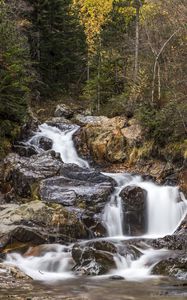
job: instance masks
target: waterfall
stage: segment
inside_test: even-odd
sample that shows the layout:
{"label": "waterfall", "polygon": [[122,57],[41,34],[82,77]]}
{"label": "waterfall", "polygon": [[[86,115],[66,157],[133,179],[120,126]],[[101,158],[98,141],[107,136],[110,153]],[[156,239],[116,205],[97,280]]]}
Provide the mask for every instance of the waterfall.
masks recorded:
{"label": "waterfall", "polygon": [[147,215],[148,225],[147,236],[154,237],[160,237],[173,234],[181,222],[187,211],[187,201],[182,193],[180,193],[178,187],[164,186],[159,186],[153,183],[149,182],[142,182],[138,184],[138,185],[147,191]]}
{"label": "waterfall", "polygon": [[[132,237],[124,236],[123,228],[125,223],[122,201],[120,194],[123,189],[128,186],[136,186],[146,190],[147,194],[146,202],[147,212],[147,231],[142,237],[146,238],[155,237],[162,237],[173,233],[180,223],[187,212],[187,201],[182,193],[180,193],[178,187],[160,186],[152,182],[145,181],[139,176],[135,176],[125,173],[102,173],[110,177],[117,183],[109,202],[106,203],[103,215],[103,221],[107,230],[108,236],[104,240],[111,240],[116,244],[120,243],[120,240],[131,239]],[[44,245],[44,250],[36,256],[23,256],[17,253],[11,253],[7,255],[6,262],[11,265],[16,265],[27,274],[34,279],[39,280],[50,281],[74,277],[72,270],[74,263],[71,254],[72,246],[63,246],[55,245]],[[39,154],[45,151],[40,148],[40,140],[42,136],[52,140],[52,149],[56,152],[60,153],[61,158],[64,163],[73,163],[85,168],[89,168],[89,163],[79,157],[74,146],[73,139],[73,135],[79,127],[76,125],[66,125],[61,129],[44,124],[39,126],[39,131],[25,144],[34,146]],[[139,259],[135,259],[130,255],[123,256],[118,253],[113,255],[117,268],[108,274],[101,277],[106,277],[118,275],[130,280],[137,280],[149,278],[152,269],[155,264],[168,255],[169,251],[165,249],[159,250],[154,250],[150,248],[146,250],[140,250],[142,254]]]}
{"label": "waterfall", "polygon": [[112,177],[116,181],[117,185],[109,203],[106,205],[103,217],[103,221],[107,229],[108,236],[112,237],[117,236],[123,236],[123,224],[126,220],[123,218],[123,214],[121,202],[120,193],[126,186],[137,186],[147,191],[147,217],[148,229],[145,233],[147,237],[161,237],[172,234],[175,231],[185,215],[187,211],[187,201],[182,193],[179,193],[178,187],[164,186],[159,186],[151,182],[143,182],[140,176],[132,176],[128,174],[122,174],[118,173],[114,174],[106,173],[106,175]]}
{"label": "waterfall", "polygon": [[106,204],[104,213],[103,218],[104,223],[107,229],[108,236],[112,237],[117,236],[123,236],[123,222],[125,222],[123,215],[122,207],[121,198],[119,195],[122,189],[129,185],[132,185],[137,182],[141,181],[141,177],[139,176],[134,176],[134,177],[129,174],[111,173],[102,173],[105,175],[109,176],[115,180],[117,184],[117,188],[116,186],[114,192],[111,196],[111,199],[109,203]]}
{"label": "waterfall", "polygon": [[43,124],[39,126],[39,131],[26,143],[35,147],[38,152],[41,152],[42,150],[39,146],[39,142],[41,137],[45,137],[50,139],[54,142],[52,148],[55,152],[60,153],[61,158],[64,163],[71,163],[79,165],[81,167],[85,168],[89,168],[89,166],[88,162],[84,160],[79,157],[74,146],[73,140],[73,136],[75,132],[79,129],[79,126],[75,125],[70,125],[65,127],[63,131],[56,127],[53,127],[46,124]]}

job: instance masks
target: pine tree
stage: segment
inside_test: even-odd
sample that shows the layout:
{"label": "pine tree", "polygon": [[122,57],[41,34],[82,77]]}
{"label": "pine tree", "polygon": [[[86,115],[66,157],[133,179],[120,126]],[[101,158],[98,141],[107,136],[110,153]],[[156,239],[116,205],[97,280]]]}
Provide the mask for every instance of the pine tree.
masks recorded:
{"label": "pine tree", "polygon": [[29,77],[27,72],[28,66],[28,56],[29,52],[26,39],[21,34],[13,17],[13,13],[10,6],[1,1],[0,4],[0,138],[1,142],[0,151],[0,156],[3,151],[3,144],[7,137],[9,141],[14,137],[19,126],[24,120],[26,114],[29,91]]}
{"label": "pine tree", "polygon": [[68,91],[74,86],[79,84],[84,76],[85,68],[86,40],[82,26],[80,25],[76,11],[72,11],[71,0],[29,0],[33,7],[33,12],[31,17],[31,21],[33,24],[30,40],[31,40],[31,51],[33,60],[36,62],[36,67],[41,79],[42,83],[40,87],[42,94],[58,93],[64,91],[62,90]]}

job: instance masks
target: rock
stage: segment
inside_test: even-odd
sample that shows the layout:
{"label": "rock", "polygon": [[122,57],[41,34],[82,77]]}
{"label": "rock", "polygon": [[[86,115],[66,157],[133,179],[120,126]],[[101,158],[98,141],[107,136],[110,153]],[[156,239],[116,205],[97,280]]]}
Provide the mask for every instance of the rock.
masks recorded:
{"label": "rock", "polygon": [[60,169],[62,162],[54,157],[56,153],[50,152],[46,152],[48,153],[43,153],[33,156],[29,158],[25,157],[20,157],[19,155],[12,153],[5,159],[4,164],[4,182],[10,182],[11,187],[12,187],[17,195],[21,197],[29,197],[33,194],[37,184],[44,178],[51,177],[59,174]]}
{"label": "rock", "polygon": [[71,121],[63,117],[55,117],[46,121],[46,124],[50,126],[56,127],[63,131],[69,129],[72,125],[71,126]]}
{"label": "rock", "polygon": [[72,256],[76,264],[73,269],[79,273],[93,276],[94,275],[100,275],[108,273],[112,268],[115,268],[115,264],[114,257],[116,250],[115,246],[111,243],[104,241],[106,242],[94,242],[88,243],[84,245],[75,244],[72,249]]}
{"label": "rock", "polygon": [[88,234],[83,223],[79,219],[73,212],[70,212],[58,204],[48,205],[39,201],[32,201],[27,204],[19,205],[14,204],[4,205],[0,205],[0,222],[1,226],[0,233],[0,243],[2,248],[4,248],[11,244],[16,243],[28,243],[32,245],[37,245],[49,242],[55,242],[55,240],[68,241],[71,239],[83,238],[87,238]]}
{"label": "rock", "polygon": [[89,209],[92,207],[94,211],[101,212],[101,210],[105,205],[108,200],[108,198],[113,190],[112,184],[106,176],[106,181],[96,182],[73,179],[63,176],[59,176],[47,179],[41,181],[39,193],[41,200],[47,202],[60,203],[66,206],[70,206],[75,205],[78,207],[84,208],[88,207]]}
{"label": "rock", "polygon": [[178,252],[173,253],[172,257],[167,258],[159,262],[153,269],[152,273],[164,276],[171,276],[181,280],[187,280],[187,258],[186,253],[180,251],[176,251]]}
{"label": "rock", "polygon": [[5,275],[8,275],[12,277],[12,281],[13,279],[20,280],[29,280],[30,282],[31,278],[24,273],[18,268],[14,266],[4,263],[0,263],[0,269],[4,271],[2,272],[7,274]]}
{"label": "rock", "polygon": [[34,134],[33,133],[37,131],[38,127],[40,124],[39,120],[34,115],[30,108],[29,109],[29,117],[27,121],[23,126],[21,129],[21,131],[19,139],[20,141],[23,140],[28,140],[28,137],[30,137]]}
{"label": "rock", "polygon": [[130,235],[141,235],[145,233],[146,231],[146,202],[147,192],[143,189],[139,187],[133,186],[127,186],[120,192],[120,196],[122,199],[124,218],[126,220],[124,229],[124,233]]}
{"label": "rock", "polygon": [[[75,213],[82,221],[85,225],[87,229],[90,233],[90,237],[97,236],[102,236],[106,234],[106,230],[102,224],[102,212],[113,190],[113,183],[108,177],[94,171],[86,170],[86,168],[82,174],[78,175],[80,170],[79,167],[74,166],[74,168],[69,174],[68,170],[69,166],[61,169],[63,173],[70,177],[70,178],[63,176],[59,176],[43,180],[41,182],[39,190],[39,195],[42,201],[49,203],[58,203],[66,207],[70,211]],[[77,168],[78,172],[76,174],[75,169]],[[77,178],[77,174],[80,180],[73,178]],[[88,180],[86,182],[86,175]]]}
{"label": "rock", "polygon": [[49,138],[45,137],[41,137],[39,143],[39,147],[46,151],[51,150],[53,145],[53,141]]}
{"label": "rock", "polygon": [[61,105],[57,105],[54,115],[56,117],[64,117],[68,119],[72,117],[73,117],[74,112],[73,114],[73,112],[69,107],[64,104],[59,104]]}
{"label": "rock", "polygon": [[131,126],[124,128],[121,129],[122,135],[126,138],[127,142],[130,146],[135,146],[141,143],[142,142],[143,132],[142,127],[138,124],[132,124]]}
{"label": "rock", "polygon": [[76,132],[74,136],[74,140],[78,153],[84,157],[92,156],[94,161],[98,163],[108,162],[115,163],[120,163],[125,161],[127,157],[127,151],[128,141],[122,133],[122,129],[127,126],[128,120],[124,117],[119,117],[109,118],[102,116],[98,117],[94,116],[79,116],[79,124],[83,126],[80,130]]}
{"label": "rock", "polygon": [[79,167],[78,165],[74,164],[63,164],[61,167],[60,171],[60,175],[61,175],[73,180],[73,179],[81,181],[89,182],[93,183],[97,183],[108,182],[109,184],[111,183],[114,187],[116,184],[116,183],[112,178],[105,175],[94,169],[86,168]]}
{"label": "rock", "polygon": [[187,232],[182,232],[182,234],[177,233],[173,235],[170,235],[166,236],[163,238],[156,239],[151,242],[150,245],[155,248],[158,249],[166,248],[170,250],[182,250],[187,251]]}
{"label": "rock", "polygon": [[34,146],[25,144],[26,143],[20,142],[13,145],[13,151],[14,151],[21,156],[30,157],[30,156],[38,154],[38,153]]}
{"label": "rock", "polygon": [[112,275],[114,276],[110,276],[110,279],[115,280],[124,280],[125,278],[121,276],[117,275]]}

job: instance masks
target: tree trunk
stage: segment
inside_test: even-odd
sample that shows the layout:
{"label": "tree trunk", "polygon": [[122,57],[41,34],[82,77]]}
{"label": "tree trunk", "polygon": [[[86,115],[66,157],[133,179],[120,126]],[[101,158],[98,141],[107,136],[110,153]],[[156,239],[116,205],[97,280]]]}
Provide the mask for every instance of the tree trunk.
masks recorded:
{"label": "tree trunk", "polygon": [[136,82],[137,80],[139,68],[139,25],[140,11],[140,7],[138,4],[136,7],[136,30],[135,47],[135,57],[134,74],[134,81]]}

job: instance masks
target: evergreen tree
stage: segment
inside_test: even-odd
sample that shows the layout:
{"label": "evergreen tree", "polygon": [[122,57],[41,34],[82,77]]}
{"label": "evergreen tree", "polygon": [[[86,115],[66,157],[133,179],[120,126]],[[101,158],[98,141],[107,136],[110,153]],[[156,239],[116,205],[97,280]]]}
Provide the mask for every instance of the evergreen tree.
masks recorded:
{"label": "evergreen tree", "polygon": [[44,94],[57,93],[61,92],[64,90],[69,91],[72,87],[79,88],[79,84],[84,77],[85,68],[86,40],[82,26],[80,25],[77,12],[72,10],[71,0],[29,0],[33,7],[33,11],[31,17],[31,21],[33,25],[32,31],[30,35],[32,59],[36,62],[36,67],[41,79],[40,91]]}
{"label": "evergreen tree", "polygon": [[3,152],[4,144],[8,145],[10,140],[14,137],[20,125],[24,120],[26,114],[29,89],[29,77],[27,72],[28,64],[28,47],[26,39],[21,34],[13,17],[13,13],[10,6],[1,1],[0,4],[0,145],[0,156]]}

